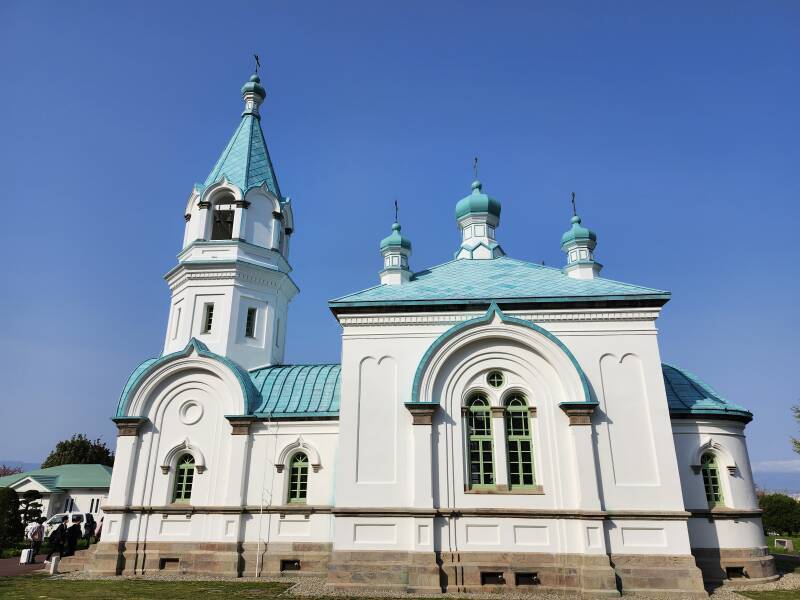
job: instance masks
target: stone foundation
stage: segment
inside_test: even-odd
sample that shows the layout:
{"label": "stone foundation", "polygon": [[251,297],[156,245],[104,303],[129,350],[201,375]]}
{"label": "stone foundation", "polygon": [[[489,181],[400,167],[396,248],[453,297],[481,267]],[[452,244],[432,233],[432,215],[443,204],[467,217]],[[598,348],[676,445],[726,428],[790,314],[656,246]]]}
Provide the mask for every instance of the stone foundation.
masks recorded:
{"label": "stone foundation", "polygon": [[176,542],[157,542],[137,543],[133,542],[109,543],[100,542],[86,568],[87,572],[97,575],[121,575],[150,574],[161,571],[172,571],[183,574],[206,574],[232,577],[261,575],[267,577],[276,577],[287,571],[293,575],[306,575],[322,577],[326,575],[331,551],[331,543],[274,543],[259,546],[255,544],[200,542],[196,543]]}
{"label": "stone foundation", "polygon": [[696,564],[693,555],[615,555],[611,554],[610,560],[622,591],[627,594],[656,595],[660,597],[673,596],[683,598],[707,598],[702,575]]}
{"label": "stone foundation", "polygon": [[778,576],[774,558],[768,552],[767,547],[723,549],[717,548],[693,548],[692,552],[706,582],[719,585],[744,586],[777,580]]}
{"label": "stone foundation", "polygon": [[553,589],[598,595],[618,596],[614,572],[606,555],[563,555],[539,553],[491,553],[475,552],[441,553],[349,552],[333,552],[327,579],[328,585],[338,590],[358,588],[365,589],[393,589],[399,592],[460,592]]}

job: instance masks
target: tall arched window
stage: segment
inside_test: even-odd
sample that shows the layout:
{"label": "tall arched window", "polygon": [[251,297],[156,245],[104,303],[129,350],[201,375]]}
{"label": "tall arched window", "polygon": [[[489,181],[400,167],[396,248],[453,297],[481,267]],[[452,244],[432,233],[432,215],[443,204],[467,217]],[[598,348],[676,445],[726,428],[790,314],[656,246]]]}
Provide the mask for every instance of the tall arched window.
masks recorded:
{"label": "tall arched window", "polygon": [[708,452],[702,455],[701,462],[701,470],[707,501],[710,507],[724,504],[723,496],[718,466],[715,454]]}
{"label": "tall arched window", "polygon": [[505,425],[510,489],[534,486],[534,476],[529,411],[525,398],[520,394],[513,394],[505,400]]}
{"label": "tall arched window", "polygon": [[191,495],[195,470],[195,458],[190,454],[183,454],[177,459],[175,482],[173,496],[173,503],[190,503]]}
{"label": "tall arched window", "polygon": [[307,454],[300,452],[294,455],[291,460],[287,503],[306,503],[307,493],[308,469],[309,463]]}
{"label": "tall arched window", "polygon": [[494,486],[495,482],[493,464],[493,455],[491,413],[490,405],[486,397],[482,395],[476,395],[471,398],[467,405],[467,417],[469,458],[469,484],[471,488],[490,487]]}

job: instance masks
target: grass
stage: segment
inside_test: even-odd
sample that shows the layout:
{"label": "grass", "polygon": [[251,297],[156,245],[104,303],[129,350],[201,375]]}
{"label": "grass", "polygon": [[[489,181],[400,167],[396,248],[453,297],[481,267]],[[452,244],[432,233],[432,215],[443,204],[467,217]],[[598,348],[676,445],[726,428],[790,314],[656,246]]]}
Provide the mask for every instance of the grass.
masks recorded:
{"label": "grass", "polygon": [[[766,542],[769,548],[770,553],[775,554],[792,554],[796,555],[800,554],[800,537],[796,536],[766,536]],[[777,538],[782,539],[788,539],[793,541],[796,550],[793,552],[788,552],[782,548],[776,548],[773,541]]]}
{"label": "grass", "polygon": [[758,600],[796,600],[800,599],[800,590],[779,590],[775,591],[737,591],[737,593],[751,599]]}
{"label": "grass", "polygon": [[289,587],[289,584],[270,582],[205,581],[170,581],[118,580],[54,580],[42,575],[22,576],[0,578],[0,598],[7,600],[28,600],[32,599],[49,600],[111,600],[115,599],[138,600],[164,599],[177,600],[217,600],[237,598],[263,600],[275,598]]}

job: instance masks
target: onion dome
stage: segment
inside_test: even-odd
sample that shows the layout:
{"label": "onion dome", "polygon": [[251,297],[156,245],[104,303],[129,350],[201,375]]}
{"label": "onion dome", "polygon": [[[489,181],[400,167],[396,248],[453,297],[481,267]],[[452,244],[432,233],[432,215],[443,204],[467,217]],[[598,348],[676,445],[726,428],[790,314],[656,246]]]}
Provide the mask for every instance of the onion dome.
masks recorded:
{"label": "onion dome", "polygon": [[381,251],[393,247],[399,247],[411,251],[411,241],[400,233],[401,231],[401,227],[399,223],[395,222],[392,226],[392,233],[381,241],[380,246]]}
{"label": "onion dome", "polygon": [[562,235],[561,246],[564,251],[568,246],[577,245],[586,246],[593,250],[596,245],[597,237],[595,232],[581,225],[581,218],[576,215],[571,218],[572,227]]}
{"label": "onion dome", "polygon": [[499,201],[482,192],[482,185],[480,181],[476,180],[472,184],[472,190],[471,194],[459,201],[456,206],[455,213],[457,220],[474,213],[487,213],[499,218],[501,210],[501,205]]}
{"label": "onion dome", "polygon": [[249,81],[242,86],[241,91],[242,95],[252,93],[258,96],[263,100],[266,96],[266,91],[264,87],[260,85],[260,77],[255,72],[249,79]]}

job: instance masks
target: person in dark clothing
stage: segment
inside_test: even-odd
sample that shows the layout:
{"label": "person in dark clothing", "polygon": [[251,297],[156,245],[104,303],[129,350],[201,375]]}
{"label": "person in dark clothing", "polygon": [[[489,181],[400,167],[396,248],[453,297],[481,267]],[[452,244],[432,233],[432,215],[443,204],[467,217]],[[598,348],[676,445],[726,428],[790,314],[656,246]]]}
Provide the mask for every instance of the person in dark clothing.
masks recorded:
{"label": "person in dark clothing", "polygon": [[82,537],[81,524],[77,519],[74,519],[71,526],[66,531],[66,550],[63,556],[70,556],[74,555],[78,540]]}
{"label": "person in dark clothing", "polygon": [[64,516],[61,522],[50,534],[48,539],[50,544],[50,551],[46,557],[45,562],[49,562],[53,554],[58,554],[63,557],[64,553],[64,544],[66,540],[67,526],[68,517]]}

